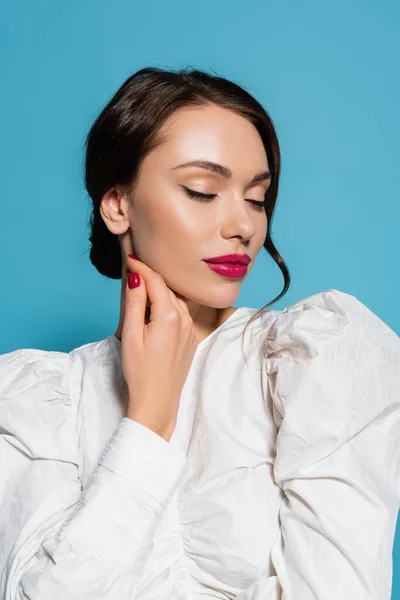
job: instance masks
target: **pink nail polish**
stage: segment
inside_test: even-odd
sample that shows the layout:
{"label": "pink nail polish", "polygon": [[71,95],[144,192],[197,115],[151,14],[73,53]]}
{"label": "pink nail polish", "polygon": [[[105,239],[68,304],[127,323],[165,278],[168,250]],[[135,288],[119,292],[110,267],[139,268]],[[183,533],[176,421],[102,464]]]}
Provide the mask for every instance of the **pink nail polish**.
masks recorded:
{"label": "pink nail polish", "polygon": [[128,285],[129,289],[131,289],[136,288],[140,286],[140,277],[138,273],[133,271],[134,272],[130,272],[128,276]]}
{"label": "pink nail polish", "polygon": [[136,256],[132,254],[128,254],[129,257],[133,259],[137,260],[137,257]]}

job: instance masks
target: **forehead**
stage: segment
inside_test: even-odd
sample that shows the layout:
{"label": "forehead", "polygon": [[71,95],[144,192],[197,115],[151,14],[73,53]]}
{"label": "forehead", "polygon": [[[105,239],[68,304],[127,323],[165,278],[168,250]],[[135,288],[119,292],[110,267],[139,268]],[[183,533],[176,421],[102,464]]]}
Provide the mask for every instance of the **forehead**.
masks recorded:
{"label": "forehead", "polygon": [[251,169],[269,167],[264,146],[258,131],[247,119],[228,109],[212,105],[198,107],[185,107],[177,110],[166,120],[161,129],[162,142],[155,150],[159,157],[168,158],[168,162],[201,159],[230,164],[233,169],[239,164],[247,164]]}

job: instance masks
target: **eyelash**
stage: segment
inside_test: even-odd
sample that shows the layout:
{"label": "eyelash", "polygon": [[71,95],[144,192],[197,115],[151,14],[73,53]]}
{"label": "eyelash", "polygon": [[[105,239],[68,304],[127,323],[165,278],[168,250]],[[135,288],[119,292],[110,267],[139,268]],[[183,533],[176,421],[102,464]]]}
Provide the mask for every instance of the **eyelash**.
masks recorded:
{"label": "eyelash", "polygon": [[[206,202],[216,197],[216,194],[204,194],[194,190],[185,186],[181,186],[187,193],[191,197],[197,198],[201,202]],[[266,208],[266,200],[260,202],[248,199],[248,201],[256,207],[256,209],[260,211]]]}

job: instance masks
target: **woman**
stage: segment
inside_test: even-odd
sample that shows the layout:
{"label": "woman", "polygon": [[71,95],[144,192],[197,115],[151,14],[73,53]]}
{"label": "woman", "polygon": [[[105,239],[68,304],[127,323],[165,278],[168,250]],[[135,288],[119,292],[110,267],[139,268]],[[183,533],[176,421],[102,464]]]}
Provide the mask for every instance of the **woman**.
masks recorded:
{"label": "woman", "polygon": [[279,311],[231,306],[263,246],[282,270],[286,285],[274,302],[286,294],[290,281],[288,270],[271,239],[271,226],[278,190],[280,155],[275,130],[265,110],[247,92],[232,82],[198,71],[171,72],[148,68],[138,72],[126,81],[97,118],[88,136],[86,154],[86,187],[93,203],[90,259],[100,274],[122,281],[120,320],[115,334],[67,353],[22,349],[0,356],[1,495],[0,595],[7,600],[194,600],[198,598],[249,600],[386,600],[390,597],[393,541],[400,500],[400,341],[396,334],[354,296],[330,288]]}

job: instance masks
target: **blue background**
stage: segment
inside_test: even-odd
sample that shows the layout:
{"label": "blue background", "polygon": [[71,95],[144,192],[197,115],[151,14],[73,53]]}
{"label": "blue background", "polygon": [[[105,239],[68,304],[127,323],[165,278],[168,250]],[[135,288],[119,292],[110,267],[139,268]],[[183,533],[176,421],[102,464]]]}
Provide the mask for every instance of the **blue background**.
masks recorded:
{"label": "blue background", "polygon": [[[319,0],[241,1],[223,0],[194,3],[171,1],[140,2],[117,0],[70,0],[67,4],[46,0],[3,0],[0,7],[1,30],[0,55],[2,92],[0,96],[2,194],[0,228],[1,273],[0,322],[0,354],[22,347],[67,351],[82,344],[104,338],[115,331],[119,317],[120,283],[100,276],[89,261],[88,223],[89,205],[83,185],[83,143],[89,127],[96,115],[126,78],[144,65],[171,68],[194,66],[232,79],[253,93],[272,115],[280,141],[283,161],[280,191],[272,232],[276,244],[292,274],[292,286],[284,298],[270,308],[280,309],[319,291],[335,288],[355,295],[399,334],[400,330],[400,271],[399,267],[400,185],[399,105],[400,5],[397,1],[339,0],[324,3]],[[270,257],[262,250],[234,306],[262,307],[282,290],[282,275]],[[400,600],[400,535],[398,526],[394,552],[393,600]]]}

